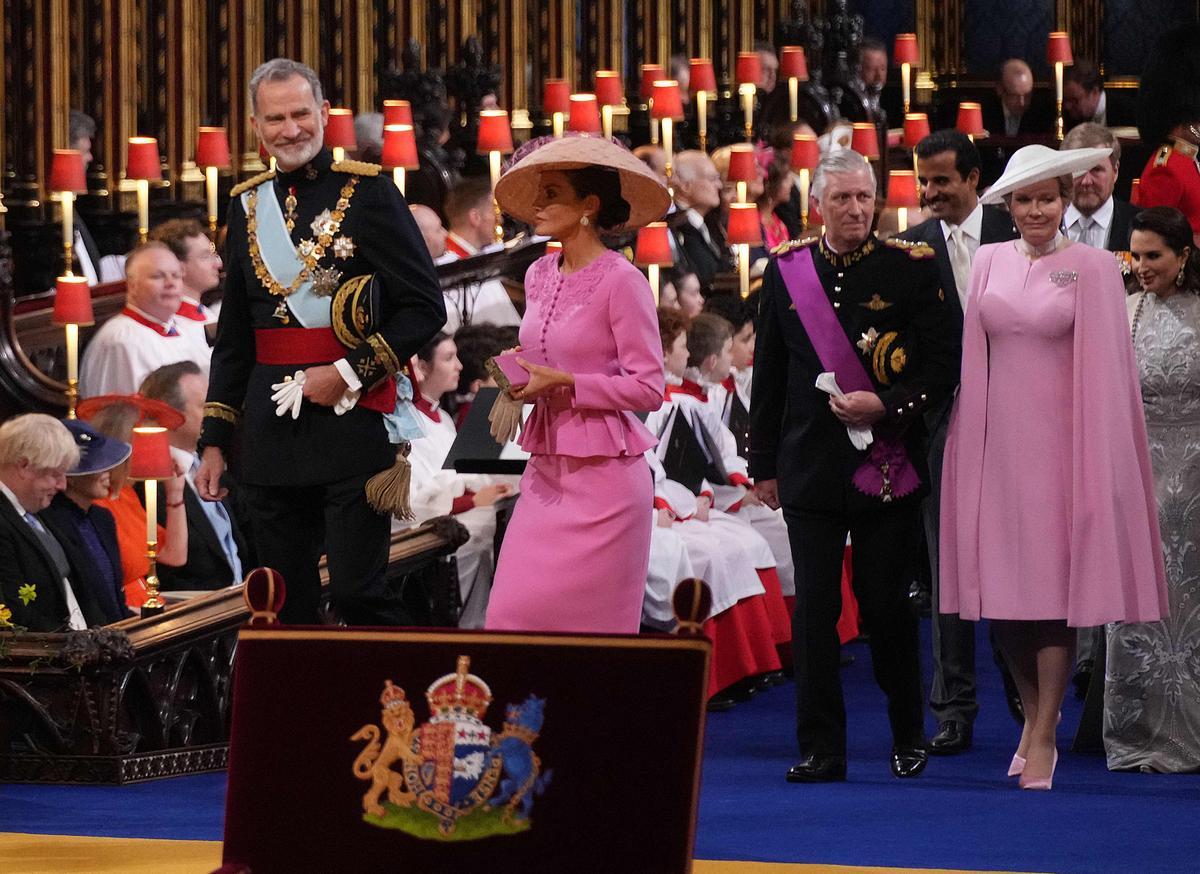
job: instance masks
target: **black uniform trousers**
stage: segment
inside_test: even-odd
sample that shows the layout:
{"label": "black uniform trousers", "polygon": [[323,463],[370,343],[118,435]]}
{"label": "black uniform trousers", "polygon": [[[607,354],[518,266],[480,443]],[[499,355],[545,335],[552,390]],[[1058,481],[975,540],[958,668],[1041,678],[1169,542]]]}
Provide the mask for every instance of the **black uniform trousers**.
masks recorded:
{"label": "black uniform trousers", "polygon": [[368,503],[363,489],[371,474],[362,474],[329,484],[302,486],[241,486],[246,509],[253,518],[260,564],[277,570],[283,576],[287,595],[279,620],[286,624],[318,624],[321,591],[318,566],[323,547],[328,559],[331,604],[341,620],[350,625],[398,625],[409,624],[398,593],[387,584],[386,573],[390,544],[390,516],[377,513]]}
{"label": "black uniform trousers", "polygon": [[910,498],[867,510],[818,512],[784,507],[796,575],[796,601],[793,619],[793,651],[797,705],[797,734],[801,755],[846,755],[846,715],[839,673],[840,647],[836,626],[841,610],[841,572],[847,532],[852,540],[853,587],[869,642],[875,679],[887,696],[889,719],[896,745],[923,746],[923,695],[920,676],[918,623],[908,604],[907,592],[920,528],[918,499]]}

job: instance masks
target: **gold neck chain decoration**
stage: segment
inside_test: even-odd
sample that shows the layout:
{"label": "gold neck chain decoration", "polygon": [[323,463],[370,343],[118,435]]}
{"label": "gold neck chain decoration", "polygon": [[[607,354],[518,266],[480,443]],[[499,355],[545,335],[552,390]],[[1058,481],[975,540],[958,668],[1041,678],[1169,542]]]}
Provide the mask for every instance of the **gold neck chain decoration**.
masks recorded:
{"label": "gold neck chain decoration", "polygon": [[256,276],[271,295],[285,298],[297,291],[302,284],[311,278],[316,266],[337,234],[359,180],[359,176],[351,176],[341,190],[335,207],[315,240],[302,240],[296,251],[301,256],[304,266],[288,288],[284,288],[271,274],[263,261],[257,235],[257,220],[256,216],[257,188],[247,191],[247,232],[250,255]]}
{"label": "gold neck chain decoration", "polygon": [[296,211],[297,202],[295,186],[290,186],[285,201],[285,223],[289,234],[293,231],[296,218]]}

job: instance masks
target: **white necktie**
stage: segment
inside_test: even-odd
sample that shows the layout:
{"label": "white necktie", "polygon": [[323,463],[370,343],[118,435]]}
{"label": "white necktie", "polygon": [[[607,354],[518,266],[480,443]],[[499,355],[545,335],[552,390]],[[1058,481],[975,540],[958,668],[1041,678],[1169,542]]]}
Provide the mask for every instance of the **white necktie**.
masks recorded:
{"label": "white necktie", "polygon": [[971,268],[971,257],[965,237],[961,227],[954,227],[949,238],[948,251],[956,285],[956,289],[962,308],[965,312],[969,288]]}

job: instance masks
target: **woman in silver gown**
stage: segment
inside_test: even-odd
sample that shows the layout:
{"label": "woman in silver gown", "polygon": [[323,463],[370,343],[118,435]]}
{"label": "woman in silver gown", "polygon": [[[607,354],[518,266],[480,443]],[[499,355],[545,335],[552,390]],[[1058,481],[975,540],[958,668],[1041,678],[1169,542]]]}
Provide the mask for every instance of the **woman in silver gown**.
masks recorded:
{"label": "woman in silver gown", "polygon": [[1132,221],[1132,263],[1142,290],[1127,299],[1142,391],[1168,584],[1169,617],[1154,623],[1120,623],[1108,625],[1103,734],[1109,769],[1175,772],[1200,769],[1200,270],[1189,224],[1180,211],[1157,206],[1140,212]]}

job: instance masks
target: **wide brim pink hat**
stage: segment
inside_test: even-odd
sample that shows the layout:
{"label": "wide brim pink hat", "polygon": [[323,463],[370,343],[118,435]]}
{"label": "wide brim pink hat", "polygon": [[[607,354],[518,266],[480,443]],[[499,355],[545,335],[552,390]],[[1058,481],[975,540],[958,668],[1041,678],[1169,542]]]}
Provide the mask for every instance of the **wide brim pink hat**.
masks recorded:
{"label": "wide brim pink hat", "polygon": [[998,203],[1007,195],[1032,184],[1065,175],[1080,176],[1100,161],[1111,156],[1111,147],[1056,150],[1038,144],[1023,147],[1016,151],[1009,160],[1002,175],[980,198],[981,202],[988,204]]}
{"label": "wide brim pink hat", "polygon": [[536,224],[536,209],[534,205],[538,193],[540,176],[543,172],[583,169],[589,167],[602,167],[617,170],[620,176],[621,196],[630,205],[630,217],[619,229],[638,228],[662,218],[670,207],[671,199],[666,186],[645,164],[625,148],[605,138],[580,136],[557,139],[538,147],[511,166],[503,175],[496,186],[495,197],[503,211],[521,221],[531,225]]}

